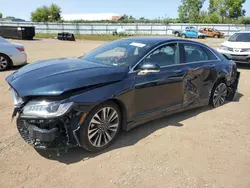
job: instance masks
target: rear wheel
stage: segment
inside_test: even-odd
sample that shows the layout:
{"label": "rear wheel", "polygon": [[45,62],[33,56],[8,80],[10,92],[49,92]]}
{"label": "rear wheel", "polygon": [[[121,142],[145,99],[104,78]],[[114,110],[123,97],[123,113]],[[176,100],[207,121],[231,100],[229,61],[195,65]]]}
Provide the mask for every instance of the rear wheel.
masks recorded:
{"label": "rear wheel", "polygon": [[186,35],[184,34],[181,35],[182,38],[186,38]]}
{"label": "rear wheel", "polygon": [[9,57],[3,54],[0,54],[0,71],[2,71],[6,70],[10,67],[11,63],[11,61]]}
{"label": "rear wheel", "polygon": [[100,105],[92,110],[87,117],[84,124],[81,129],[80,132],[80,137],[82,145],[85,149],[89,151],[96,152],[100,151],[106,148],[114,141],[118,134],[119,133],[122,121],[121,120],[121,115],[119,107],[116,104],[112,102],[107,102],[105,103]]}
{"label": "rear wheel", "polygon": [[218,107],[224,104],[225,104],[227,95],[228,95],[228,91],[227,86],[224,82],[220,82],[216,84],[212,91],[211,99],[211,103],[214,107]]}
{"label": "rear wheel", "polygon": [[175,34],[176,37],[179,37],[179,33],[177,31]]}
{"label": "rear wheel", "polygon": [[219,36],[217,35],[215,35],[214,38],[219,38]]}

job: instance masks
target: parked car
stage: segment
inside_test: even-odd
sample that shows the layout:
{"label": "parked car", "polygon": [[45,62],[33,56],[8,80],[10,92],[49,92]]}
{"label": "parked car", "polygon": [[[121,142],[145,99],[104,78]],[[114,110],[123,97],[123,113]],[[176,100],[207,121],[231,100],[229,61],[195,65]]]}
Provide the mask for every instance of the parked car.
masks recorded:
{"label": "parked car", "polygon": [[181,36],[181,34],[183,31],[184,30],[198,30],[196,28],[192,26],[188,26],[188,27],[183,28],[185,29],[178,29],[172,30],[172,33],[177,37]]}
{"label": "parked car", "polygon": [[196,30],[185,30],[181,33],[181,37],[184,38],[200,38],[205,39],[206,37],[207,36],[203,33],[202,33],[195,29]]}
{"label": "parked car", "polygon": [[243,32],[238,32],[233,35],[219,47],[218,51],[221,53],[230,55],[235,62],[238,63],[246,63],[250,64],[250,31],[241,31]]}
{"label": "parked car", "polygon": [[122,130],[127,131],[139,125],[167,115],[210,104],[215,107],[222,105],[228,100],[232,100],[237,90],[239,75],[235,63],[215,50],[201,43],[179,39],[169,39],[165,37],[131,37],[108,43],[79,58],[63,58],[37,62],[25,66],[6,78],[11,88],[10,90],[14,99],[15,108],[13,113],[13,117],[17,115],[17,127],[23,138],[37,149],[56,149],[64,147],[81,147],[93,152],[102,150],[111,144]]}
{"label": "parked car", "polygon": [[114,37],[116,35],[123,36],[127,36],[131,34],[125,29],[120,27],[121,28],[117,28],[113,33]]}
{"label": "parked car", "polygon": [[199,31],[203,33],[208,37],[219,38],[224,38],[224,33],[221,32],[216,29],[212,28],[201,28]]}
{"label": "parked car", "polygon": [[25,52],[24,46],[20,44],[14,43],[12,43],[6,40],[0,36],[0,71],[3,71],[9,69],[10,67],[19,65],[26,64],[27,62],[27,56]]}

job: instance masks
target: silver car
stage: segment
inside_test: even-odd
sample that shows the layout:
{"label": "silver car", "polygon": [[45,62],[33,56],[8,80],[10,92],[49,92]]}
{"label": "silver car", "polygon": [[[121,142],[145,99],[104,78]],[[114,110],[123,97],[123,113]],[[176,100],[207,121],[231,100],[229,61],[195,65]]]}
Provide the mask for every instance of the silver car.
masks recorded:
{"label": "silver car", "polygon": [[27,62],[27,56],[25,52],[24,46],[20,44],[14,43],[12,43],[6,40],[0,36],[0,71],[3,71],[8,69],[13,66],[17,66],[19,65],[26,64]]}

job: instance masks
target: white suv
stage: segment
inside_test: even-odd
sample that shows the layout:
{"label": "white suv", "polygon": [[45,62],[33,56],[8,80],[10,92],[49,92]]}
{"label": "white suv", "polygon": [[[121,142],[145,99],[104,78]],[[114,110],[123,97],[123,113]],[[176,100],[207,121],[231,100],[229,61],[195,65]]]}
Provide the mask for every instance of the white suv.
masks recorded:
{"label": "white suv", "polygon": [[228,54],[232,56],[232,60],[236,62],[237,63],[250,63],[250,31],[244,31],[236,33],[235,34],[231,36],[228,40],[223,43],[218,50],[219,52],[224,54]]}

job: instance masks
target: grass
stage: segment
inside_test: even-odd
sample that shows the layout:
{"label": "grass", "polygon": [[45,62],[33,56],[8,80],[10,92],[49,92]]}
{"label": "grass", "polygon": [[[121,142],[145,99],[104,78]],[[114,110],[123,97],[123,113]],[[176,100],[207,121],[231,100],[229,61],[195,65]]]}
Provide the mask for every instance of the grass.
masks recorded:
{"label": "grass", "polygon": [[[74,34],[76,40],[78,39],[83,40],[87,40],[104,41],[110,41],[122,38],[122,36],[105,35],[86,35],[78,34]],[[49,39],[53,39],[57,37],[57,34],[48,34],[36,33],[35,38]]]}

